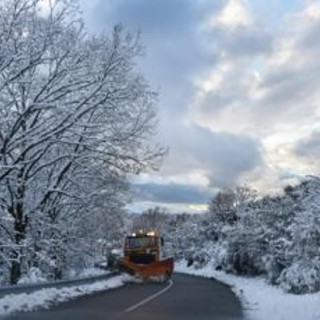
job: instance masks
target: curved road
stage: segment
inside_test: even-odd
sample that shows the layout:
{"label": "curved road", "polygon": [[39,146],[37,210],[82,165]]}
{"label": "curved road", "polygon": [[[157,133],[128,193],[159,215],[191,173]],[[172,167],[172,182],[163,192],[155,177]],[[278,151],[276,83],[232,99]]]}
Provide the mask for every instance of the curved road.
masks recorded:
{"label": "curved road", "polygon": [[5,319],[28,320],[106,320],[110,319],[119,320],[193,320],[197,319],[224,320],[236,320],[243,319],[243,315],[240,302],[233,293],[230,288],[219,282],[213,280],[179,274],[175,274],[171,282],[167,284],[148,283],[146,284],[129,284],[123,287],[87,296],[68,302],[61,304],[50,310],[18,314]]}

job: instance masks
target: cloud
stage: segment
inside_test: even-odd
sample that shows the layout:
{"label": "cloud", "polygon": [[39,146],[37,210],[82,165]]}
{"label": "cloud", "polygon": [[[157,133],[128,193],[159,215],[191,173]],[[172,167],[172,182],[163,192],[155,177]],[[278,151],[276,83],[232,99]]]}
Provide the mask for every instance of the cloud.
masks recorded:
{"label": "cloud", "polygon": [[97,28],[103,25],[112,25],[116,23],[122,23],[128,27],[134,29],[141,29],[149,37],[159,36],[163,38],[168,30],[177,32],[181,32],[185,28],[190,28],[190,24],[188,22],[187,18],[194,20],[195,18],[191,11],[193,7],[191,1],[163,0],[156,0],[152,1],[144,0],[131,0],[133,1],[122,0],[110,1],[96,0],[93,14],[95,15],[94,23]]}
{"label": "cloud", "polygon": [[312,112],[313,116],[317,116],[317,108],[315,103],[319,98],[320,62],[318,58],[320,53],[320,41],[318,36],[320,31],[320,17],[316,14],[319,4],[315,1],[311,1],[302,12],[292,17],[288,22],[288,29],[284,33],[279,36],[274,38],[273,50],[266,60],[266,72],[262,75],[259,85],[255,88],[259,94],[260,99],[252,101],[261,107],[257,109],[258,113],[262,109],[268,109],[273,116],[279,115],[279,122],[284,121],[284,118],[294,121],[298,118],[309,116]]}
{"label": "cloud", "polygon": [[263,26],[256,20],[243,0],[227,0],[221,10],[214,13],[205,25],[207,32],[211,34],[213,40],[216,44],[215,46],[217,51],[221,53],[223,58],[250,57],[259,54],[264,54],[270,51],[271,47],[271,37]]}
{"label": "cloud", "polygon": [[271,38],[264,30],[260,30],[257,28],[248,29],[246,28],[241,28],[234,31],[226,32],[221,37],[220,45],[223,49],[225,54],[236,57],[245,57],[247,58],[254,55],[265,54],[271,49]]}
{"label": "cloud", "polygon": [[228,0],[226,5],[216,14],[214,14],[211,18],[209,22],[209,26],[214,27],[218,26],[223,28],[232,29],[248,26],[252,24],[253,20],[251,16],[247,10],[242,0]]}
{"label": "cloud", "polygon": [[134,190],[137,195],[137,200],[142,202],[149,201],[155,202],[173,204],[171,203],[188,204],[204,204],[208,202],[213,195],[213,192],[206,188],[194,186],[187,184],[181,184],[171,183],[165,184],[149,183],[144,184],[139,184],[134,185]]}
{"label": "cloud", "polygon": [[202,29],[202,25],[208,16],[222,7],[224,0],[151,0],[115,0],[111,1],[95,0],[93,5],[87,6],[86,15],[92,30],[96,31],[104,28],[108,28],[117,23],[121,23],[129,30],[141,30],[142,41],[146,48],[146,54],[140,62],[149,81],[160,89],[164,103],[163,108],[175,110],[186,107],[186,100],[176,99],[178,95],[185,97],[190,96],[192,91],[190,80],[197,74],[202,72],[216,60],[216,54],[209,48],[213,40],[211,36]]}
{"label": "cloud", "polygon": [[166,162],[160,173],[164,178],[160,179],[146,176],[141,178],[134,185],[134,189],[137,195],[136,198],[138,202],[148,202],[172,204],[174,203],[185,204],[205,204],[221,187],[231,187],[243,183],[243,178],[247,173],[258,169],[263,166],[263,152],[258,141],[244,135],[235,135],[223,132],[213,132],[205,128],[198,127],[193,125],[179,132],[172,138],[171,142],[173,147]]}
{"label": "cloud", "polygon": [[[268,33],[265,27],[256,20],[246,6],[244,1],[235,1],[231,0],[226,2],[225,7],[214,15],[211,22],[208,26],[208,31],[215,40],[215,49],[219,57],[214,65],[212,65],[209,72],[201,79],[197,79],[197,90],[194,95],[193,100],[189,107],[189,119],[200,125],[209,127],[213,130],[228,131],[242,134],[251,125],[250,121],[254,114],[255,105],[253,101],[258,99],[263,95],[264,91],[261,87],[262,85],[261,70],[264,66],[266,57],[270,55],[272,51],[273,42],[272,35]],[[227,18],[228,23],[224,22],[226,16],[230,17],[230,22]],[[234,15],[238,18],[233,19]]]}
{"label": "cloud", "polygon": [[171,175],[182,174],[186,172],[197,172],[197,170],[201,170],[207,178],[207,185],[213,188],[225,187],[226,186],[231,187],[241,182],[241,177],[246,173],[262,165],[263,161],[263,151],[260,147],[259,142],[245,135],[236,135],[224,132],[214,132],[208,129],[198,126],[192,125],[186,127],[179,133],[177,133],[173,139],[172,144],[176,148],[172,148],[167,162],[166,162],[162,171],[166,174]]}
{"label": "cloud", "polygon": [[[281,2],[274,0],[263,2],[251,0],[93,0],[86,13],[94,31],[121,22],[129,29],[141,29],[147,55],[140,61],[139,65],[154,88],[160,91],[159,110],[160,121],[158,139],[161,143],[170,147],[170,153],[161,171],[150,178],[146,186],[150,187],[150,194],[156,194],[155,198],[170,201],[184,201],[182,194],[196,195],[198,199],[209,190],[214,191],[218,188],[253,181],[255,186],[269,190],[280,187],[292,178],[314,170],[314,158],[319,155],[316,143],[319,136],[320,100],[320,37],[320,9],[319,1],[308,0],[301,10],[301,0]],[[159,185],[163,185],[180,194],[175,200],[170,200]],[[180,189],[181,185],[191,185],[192,190]],[[159,177],[163,180],[160,184]]]}
{"label": "cloud", "polygon": [[202,143],[198,143],[194,151],[197,155],[198,165],[206,168],[210,182],[210,186],[215,187],[229,187],[241,183],[241,178],[244,173],[251,171],[262,165],[262,151],[260,148],[259,142],[245,135],[236,135],[224,132],[211,132],[202,128],[198,128],[196,133],[198,136],[197,141],[202,141]]}
{"label": "cloud", "polygon": [[184,213],[195,214],[203,213],[207,211],[207,205],[199,204],[193,204],[185,203],[187,204],[175,203],[168,203],[149,201],[137,202],[136,200],[136,202],[129,204],[127,207],[130,212],[137,213],[141,213],[151,208],[158,207],[162,209],[167,212],[178,214]]}
{"label": "cloud", "polygon": [[[270,33],[254,16],[248,17],[249,11],[245,14],[247,18],[241,23],[236,21],[232,26],[221,25],[217,12],[218,22],[211,25],[213,34],[218,34],[217,47],[221,53],[220,58],[205,77],[197,81],[198,86],[189,109],[189,121],[208,128],[214,131],[228,132],[240,137],[244,135],[260,141],[264,159],[262,170],[251,170],[256,185],[266,189],[281,188],[284,177],[292,177],[310,173],[315,169],[314,158],[319,155],[315,144],[319,137],[314,131],[319,132],[320,104],[319,84],[320,80],[320,42],[319,38],[320,26],[319,1],[310,1],[299,11],[287,16],[282,22],[282,27],[280,31]],[[246,10],[243,1],[241,11]],[[310,135],[308,139],[301,138]],[[231,5],[228,1],[226,8]]]}
{"label": "cloud", "polygon": [[[288,21],[287,26],[282,33],[270,35],[265,32],[265,28],[257,23],[252,23],[244,27],[237,28],[235,32],[226,31],[220,35],[219,49],[226,54],[213,66],[211,74],[216,73],[221,74],[219,88],[205,92],[213,101],[212,105],[221,106],[210,111],[218,110],[220,118],[213,119],[214,125],[230,115],[230,108],[232,104],[232,111],[238,115],[246,114],[247,129],[250,125],[254,130],[264,129],[264,124],[270,126],[270,132],[277,125],[289,120],[289,122],[300,121],[302,117],[309,120],[311,115],[317,116],[315,103],[319,98],[318,84],[320,79],[320,62],[318,58],[320,53],[320,41],[318,35],[320,31],[320,16],[317,15],[318,4],[314,1],[301,12],[291,17]],[[201,117],[206,119],[208,108],[207,98],[201,94],[202,99],[196,99],[194,110]],[[221,73],[221,65],[228,65],[228,72]],[[225,114],[220,114],[224,106]],[[249,35],[246,42],[244,34]],[[200,87],[200,93],[206,90]],[[233,127],[237,128],[239,124],[235,123]],[[239,131],[243,130],[242,124]]]}
{"label": "cloud", "polygon": [[294,149],[294,151],[299,157],[306,158],[309,160],[318,164],[320,156],[320,131],[316,131],[311,133],[307,138],[302,139],[298,141]]}

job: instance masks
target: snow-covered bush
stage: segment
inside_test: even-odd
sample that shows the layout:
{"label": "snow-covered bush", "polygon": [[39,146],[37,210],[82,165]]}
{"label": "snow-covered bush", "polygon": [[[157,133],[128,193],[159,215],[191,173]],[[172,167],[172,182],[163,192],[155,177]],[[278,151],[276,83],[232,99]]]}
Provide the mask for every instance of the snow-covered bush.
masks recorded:
{"label": "snow-covered bush", "polygon": [[281,273],[285,268],[285,266],[278,261],[277,258],[271,255],[265,255],[267,256],[263,257],[263,262],[264,268],[268,282],[273,285],[278,285],[280,282],[280,277]]}
{"label": "snow-covered bush", "polygon": [[225,255],[222,262],[222,269],[233,273],[245,275],[258,275],[262,273],[261,253],[258,246],[257,248],[251,241],[253,240],[248,237],[243,237],[233,237],[233,239],[226,242],[225,249]]}
{"label": "snow-covered bush", "polygon": [[32,284],[37,283],[46,282],[47,280],[44,276],[42,272],[39,268],[32,267],[28,272],[28,273],[22,276],[19,281],[18,284]]}
{"label": "snow-covered bush", "polygon": [[212,258],[209,252],[205,249],[199,250],[199,251],[195,249],[191,254],[187,255],[187,258],[188,264],[193,266],[194,268],[198,269],[202,268],[207,265]]}
{"label": "snow-covered bush", "polygon": [[280,276],[280,284],[283,289],[288,292],[296,294],[300,294],[316,292],[320,290],[320,261],[319,256],[310,261],[298,261],[294,263],[289,267],[282,272]]}
{"label": "snow-covered bush", "polygon": [[[226,196],[221,197],[212,202],[208,212],[202,215],[174,214],[167,214],[166,219],[163,215],[159,220],[165,233],[166,240],[171,243],[176,260],[186,260],[188,265],[192,265],[196,268],[210,266],[215,269],[237,274],[250,276],[263,275],[271,285],[280,285],[286,291],[297,293],[313,292],[320,290],[319,283],[320,278],[318,257],[320,257],[320,179],[316,177],[308,177],[305,181],[295,186],[286,187],[282,195],[261,197],[257,199],[255,192],[246,187],[226,192]],[[229,220],[231,208],[234,219]],[[216,214],[220,207],[223,212]]]}

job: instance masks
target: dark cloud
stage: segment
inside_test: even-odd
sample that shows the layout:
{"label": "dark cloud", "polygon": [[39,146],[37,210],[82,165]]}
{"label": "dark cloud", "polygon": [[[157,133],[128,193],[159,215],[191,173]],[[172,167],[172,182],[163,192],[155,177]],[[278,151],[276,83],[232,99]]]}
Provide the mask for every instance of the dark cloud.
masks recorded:
{"label": "dark cloud", "polygon": [[243,174],[247,173],[263,165],[263,152],[259,142],[256,140],[244,135],[239,135],[222,132],[213,132],[208,129],[196,126],[190,126],[176,133],[171,142],[173,147],[169,156],[168,166],[163,168],[169,175],[171,174],[187,172],[198,169],[205,171],[211,187],[217,188],[228,186],[230,187],[242,182],[239,181]]}
{"label": "dark cloud", "polygon": [[263,54],[267,54],[271,52],[272,46],[272,38],[263,28],[259,28],[255,26],[244,26],[233,29],[229,29],[217,27],[218,28],[213,29],[212,34],[215,39],[217,39],[217,44],[219,49],[225,52],[230,56],[234,58],[247,58],[258,55]]}
{"label": "dark cloud", "polygon": [[[147,54],[143,61],[143,66],[146,71],[147,77],[160,86],[160,118],[159,135],[163,144],[169,146],[171,154],[167,160],[164,170],[168,173],[172,174],[198,168],[206,170],[211,185],[233,185],[243,173],[251,170],[261,163],[261,155],[257,143],[248,137],[219,133],[213,133],[208,130],[193,126],[186,127],[182,120],[186,115],[196,89],[193,82],[195,78],[211,69],[214,64],[219,61],[217,52],[212,49],[214,43],[219,45],[225,40],[224,46],[235,54],[237,49],[239,56],[251,50],[255,52],[264,50],[263,37],[248,30],[239,29],[233,33],[223,32],[217,30],[213,33],[204,31],[203,25],[207,18],[222,8],[226,1],[162,0],[118,0],[111,3],[99,1],[95,7],[95,24],[100,25],[121,22],[129,28],[142,30],[142,39],[146,46]],[[235,99],[239,93],[234,91],[232,86],[229,91],[234,93],[230,96],[222,92],[206,98],[206,108],[222,108]]]}
{"label": "dark cloud", "polygon": [[320,21],[316,20],[312,23],[309,23],[306,29],[305,29],[302,37],[298,39],[298,40],[295,47],[300,48],[305,51],[320,51],[320,41],[319,37],[320,29]]}
{"label": "dark cloud", "polygon": [[196,130],[197,139],[198,143],[195,143],[194,150],[200,165],[207,167],[211,186],[218,187],[232,186],[240,182],[237,180],[245,173],[255,169],[262,164],[262,154],[259,142],[245,135],[238,135],[222,132],[214,132],[198,127]]}
{"label": "dark cloud", "polygon": [[174,203],[187,204],[191,203],[196,204],[206,204],[210,199],[214,193],[207,188],[203,188],[190,185],[182,184],[177,184],[173,183],[165,184],[147,183],[145,184],[138,184],[133,187],[139,201],[147,201],[167,203]]}
{"label": "dark cloud", "polygon": [[141,30],[142,41],[146,48],[146,56],[139,62],[148,79],[155,88],[159,88],[161,96],[161,108],[166,117],[168,113],[177,117],[184,113],[194,92],[193,83],[193,77],[200,74],[216,61],[216,55],[210,48],[213,38],[201,30],[201,26],[208,15],[217,10],[223,5],[223,0],[208,1],[204,0],[197,1],[191,0],[115,0],[111,1],[97,0],[92,8],[88,18],[94,30],[99,30],[105,27],[109,28],[116,23],[122,23],[124,27],[130,30]]}
{"label": "dark cloud", "polygon": [[299,174],[299,173],[288,170],[288,171],[281,172],[279,175],[279,180],[282,181],[290,181],[296,180],[300,178],[305,177],[304,175]]}
{"label": "dark cloud", "polygon": [[[127,30],[141,30],[142,43],[146,48],[146,54],[139,62],[139,66],[152,86],[160,92],[159,107],[159,134],[157,138],[162,144],[170,147],[170,153],[159,175],[169,181],[174,176],[185,177],[194,171],[203,171],[209,182],[209,188],[214,188],[242,183],[241,178],[246,174],[264,165],[263,152],[259,142],[245,134],[232,134],[225,132],[214,132],[194,125],[191,116],[192,103],[198,95],[197,80],[202,80],[225,64],[230,66],[219,90],[210,93],[202,100],[203,116],[213,119],[218,112],[234,112],[234,102],[242,108],[250,107],[250,102],[246,95],[248,70],[256,57],[270,54],[271,39],[267,31],[256,24],[228,30],[217,27],[209,30],[204,27],[206,21],[216,15],[227,2],[223,0],[91,0],[90,11],[86,13],[93,31],[99,31],[120,22]],[[161,185],[153,183],[139,187],[144,193],[148,193],[158,201],[187,203],[191,202],[203,203],[208,194],[208,189],[174,184]],[[223,130],[233,132],[232,127]],[[186,118],[189,122],[186,126]]]}
{"label": "dark cloud", "polygon": [[292,109],[296,110],[300,114],[306,113],[310,107],[314,110],[313,102],[311,105],[308,99],[318,93],[318,84],[320,80],[320,73],[318,72],[320,65],[316,66],[311,63],[309,66],[305,66],[301,68],[297,68],[291,65],[285,65],[284,67],[271,70],[262,81],[259,90],[266,90],[266,93],[264,97],[258,101],[261,113],[263,113],[263,109],[268,112],[272,116],[283,114],[288,115]]}
{"label": "dark cloud", "polygon": [[226,111],[226,110],[232,103],[238,99],[239,99],[239,88],[238,86],[234,86],[231,81],[230,81],[228,90],[220,90],[210,91],[202,98],[200,107],[202,112],[208,115],[208,116],[212,116],[216,115],[221,111]]}
{"label": "dark cloud", "polygon": [[188,35],[193,32],[195,28],[202,20],[223,6],[224,0],[151,0],[111,0],[107,1],[103,0],[96,0],[91,10],[91,24],[100,30],[102,26],[110,26],[116,23],[122,23],[130,28],[137,29],[141,29],[151,40],[156,40],[159,35],[162,38],[169,38],[178,34]]}
{"label": "dark cloud", "polygon": [[294,149],[295,154],[301,157],[307,158],[311,160],[316,161],[318,162],[320,157],[320,131],[314,131],[310,136],[305,139],[299,141],[296,145]]}
{"label": "dark cloud", "polygon": [[[267,116],[277,118],[280,122],[293,120],[310,114],[314,116],[315,104],[318,98],[320,75],[320,62],[319,58],[320,50],[320,40],[319,36],[320,28],[320,20],[311,18],[305,15],[301,15],[290,20],[292,27],[277,38],[273,42],[273,51],[272,53],[274,57],[289,56],[280,63],[269,69],[263,78],[260,84],[259,89],[266,92],[262,99],[256,102],[258,105],[256,117]],[[282,42],[285,46],[285,49],[278,45]],[[292,119],[288,118],[292,115]]]}
{"label": "dark cloud", "polygon": [[161,38],[168,37],[168,31],[176,33],[181,33],[186,28],[189,30],[195,17],[193,11],[196,7],[192,5],[192,1],[162,0],[118,0],[110,2],[105,0],[97,2],[95,13],[96,15],[95,24],[99,25],[107,24],[122,23],[130,28],[143,30],[144,34],[151,38],[160,36]]}

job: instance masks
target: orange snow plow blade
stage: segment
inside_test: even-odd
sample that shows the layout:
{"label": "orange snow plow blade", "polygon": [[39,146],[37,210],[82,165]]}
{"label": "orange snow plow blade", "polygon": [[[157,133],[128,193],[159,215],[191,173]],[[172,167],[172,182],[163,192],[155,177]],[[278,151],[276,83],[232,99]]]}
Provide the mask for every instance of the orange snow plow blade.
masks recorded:
{"label": "orange snow plow blade", "polygon": [[148,264],[138,264],[130,261],[124,257],[124,258],[120,259],[119,263],[120,271],[123,271],[134,276],[137,276],[143,279],[147,279],[153,277],[159,277],[170,278],[173,271],[174,265],[173,258],[170,257],[160,261],[156,261]]}

